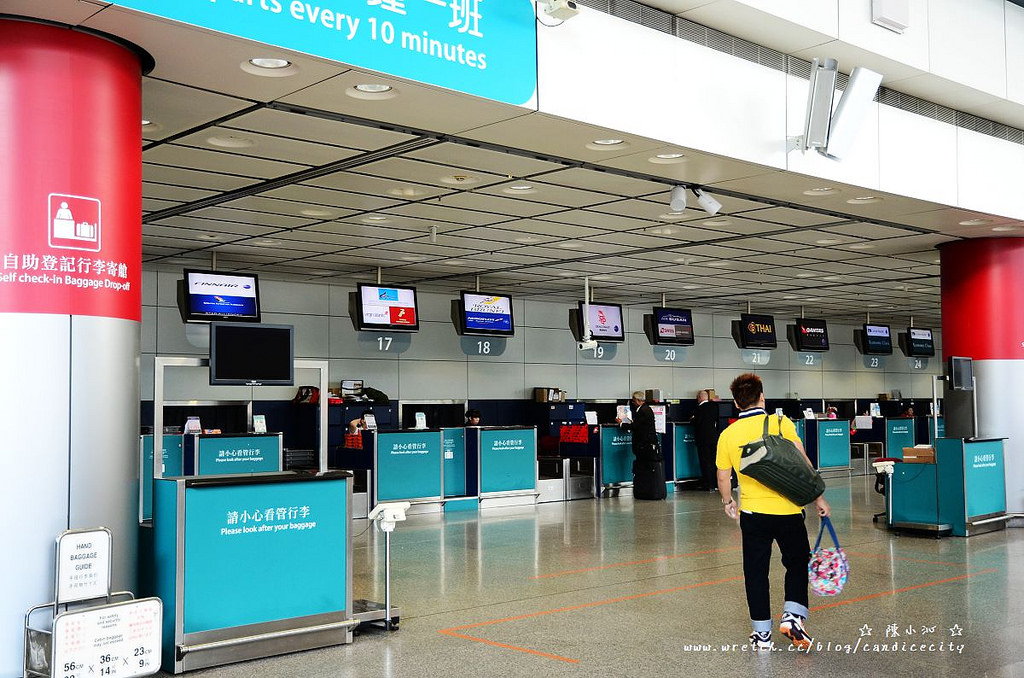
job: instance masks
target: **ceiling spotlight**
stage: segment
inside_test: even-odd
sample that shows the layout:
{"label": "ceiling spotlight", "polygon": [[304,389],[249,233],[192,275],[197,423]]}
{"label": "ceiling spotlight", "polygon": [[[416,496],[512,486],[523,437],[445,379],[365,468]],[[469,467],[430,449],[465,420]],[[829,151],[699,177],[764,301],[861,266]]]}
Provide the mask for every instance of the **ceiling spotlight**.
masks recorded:
{"label": "ceiling spotlight", "polygon": [[697,199],[698,204],[710,215],[713,216],[717,214],[722,207],[722,204],[714,198],[700,189],[694,187],[693,191]]}
{"label": "ceiling spotlight", "polygon": [[672,188],[669,205],[674,212],[683,212],[687,205],[686,187],[680,185]]}
{"label": "ceiling spotlight", "polygon": [[292,64],[285,59],[275,58],[253,58],[248,61],[255,67],[267,69],[277,69],[286,68]]}
{"label": "ceiling spotlight", "polygon": [[377,94],[387,92],[393,89],[390,85],[379,83],[362,83],[354,86],[354,89],[361,92],[368,93],[373,93]]}

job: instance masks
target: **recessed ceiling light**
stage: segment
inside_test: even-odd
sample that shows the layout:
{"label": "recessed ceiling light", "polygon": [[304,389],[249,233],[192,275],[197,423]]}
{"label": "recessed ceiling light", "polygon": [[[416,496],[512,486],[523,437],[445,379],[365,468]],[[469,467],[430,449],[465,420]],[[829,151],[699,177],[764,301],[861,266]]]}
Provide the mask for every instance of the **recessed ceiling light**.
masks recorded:
{"label": "recessed ceiling light", "polygon": [[1015,225],[1005,225],[1001,226],[998,226],[991,229],[994,232],[1011,232],[1020,230],[1020,227]]}
{"label": "recessed ceiling light", "polygon": [[345,89],[346,96],[356,99],[373,101],[374,100],[383,100],[392,99],[398,96],[399,92],[394,87],[381,83],[362,83]]}
{"label": "recessed ceiling light", "polygon": [[849,244],[849,249],[856,250],[864,250],[871,249],[875,248],[875,245],[871,243],[855,243],[850,245]]}
{"label": "recessed ceiling light", "polygon": [[308,208],[300,210],[300,214],[305,216],[316,217],[327,217],[332,215],[332,212],[324,209],[312,208]]}
{"label": "recessed ceiling light", "polygon": [[930,292],[931,290],[931,288],[917,288],[916,291],[919,292]]}
{"label": "recessed ceiling light", "polygon": [[576,276],[579,274],[578,273],[571,271],[560,271],[556,274],[563,277],[571,277]]}
{"label": "recessed ceiling light", "polygon": [[680,285],[681,289],[687,290],[691,290],[698,289],[702,287],[702,285],[696,284],[683,284],[685,285]]}
{"label": "recessed ceiling light", "polygon": [[441,177],[441,181],[444,183],[454,185],[471,185],[479,183],[480,179],[478,177],[467,175],[449,175]]}
{"label": "recessed ceiling light", "polygon": [[427,190],[408,186],[403,187],[396,187],[387,190],[388,195],[405,198],[410,198],[423,196],[427,194]]}
{"label": "recessed ceiling light", "polygon": [[805,301],[810,302],[815,302],[820,300],[820,298],[818,297],[809,297],[805,299]]}
{"label": "recessed ceiling light", "polygon": [[648,158],[648,161],[655,164],[675,164],[685,162],[687,159],[685,154],[677,152],[672,152],[668,153],[664,153]]}
{"label": "recessed ceiling light", "polygon": [[726,261],[718,260],[720,261],[713,261],[705,263],[706,266],[713,267],[726,267],[730,266],[730,262]]}
{"label": "recessed ceiling light", "polygon": [[609,280],[613,277],[612,276],[607,274],[601,274],[599,275],[593,276],[594,281],[595,280]]}
{"label": "recessed ceiling light", "polygon": [[569,249],[573,249],[581,247],[582,243],[578,241],[572,240],[558,242],[557,246],[561,248]]}
{"label": "recessed ceiling light", "polygon": [[163,130],[163,125],[147,119],[143,119],[141,122],[142,132],[145,133],[150,133],[158,131]]}
{"label": "recessed ceiling light", "polygon": [[685,216],[685,212],[670,212],[659,215],[658,218],[664,220],[674,220],[682,218]]}
{"label": "recessed ceiling light", "polygon": [[152,123],[151,121],[146,119],[142,119],[141,123],[143,127],[145,127],[151,125]]}
{"label": "recessed ceiling light", "polygon": [[717,218],[719,219],[714,219],[703,221],[701,225],[712,227],[718,227],[730,225],[732,223],[730,219],[724,218]]}
{"label": "recessed ceiling light", "polygon": [[693,262],[693,257],[680,257],[673,260],[677,263],[685,264],[687,265]]}
{"label": "recessed ceiling light", "polygon": [[815,240],[816,244],[823,245],[832,245],[840,243],[842,241],[839,239],[824,238],[826,239],[821,239]]}
{"label": "recessed ceiling light", "polygon": [[445,265],[454,266],[465,266],[467,262],[457,259],[451,259],[451,260],[444,261]]}
{"label": "recessed ceiling light", "polygon": [[793,300],[798,298],[798,296],[797,295],[793,295],[789,294],[791,295],[784,295],[783,298],[787,300]]}
{"label": "recessed ceiling light", "polygon": [[279,244],[279,241],[270,239],[264,239],[262,240],[257,240],[252,242],[253,245],[262,246],[275,246]]}
{"label": "recessed ceiling light", "polygon": [[425,257],[418,255],[405,255],[401,257],[401,260],[409,262],[416,262],[425,260]]}
{"label": "recessed ceiling light", "polygon": [[882,202],[882,198],[875,196],[862,196],[860,197],[852,198],[845,201],[849,204],[858,205],[868,204],[872,204]]}
{"label": "recessed ceiling light", "polygon": [[822,196],[833,195],[839,193],[839,190],[831,187],[816,187],[818,188],[813,188],[803,191],[803,195],[814,196]]}
{"label": "recessed ceiling light", "polygon": [[248,73],[265,77],[287,77],[296,74],[299,70],[297,66],[286,59],[278,58],[254,58],[240,63],[241,69]]}
{"label": "recessed ceiling light", "polygon": [[839,276],[833,275],[829,276],[827,276],[823,278],[823,280],[828,281],[835,281],[839,279]]}
{"label": "recessed ceiling light", "polygon": [[376,224],[385,223],[389,223],[390,220],[386,217],[379,215],[370,215],[363,218],[362,221],[368,223],[378,223]]}
{"label": "recessed ceiling light", "polygon": [[514,238],[515,242],[524,243],[526,244],[539,242],[540,238],[535,237],[531,236],[525,236],[521,237]]}
{"label": "recessed ceiling light", "polygon": [[199,238],[207,240],[219,240],[221,236],[220,236],[216,234],[203,234],[199,236]]}
{"label": "recessed ceiling light", "polygon": [[220,135],[207,138],[207,142],[211,145],[223,148],[248,148],[256,145],[256,141],[252,139],[245,137],[233,135]]}
{"label": "recessed ceiling light", "polygon": [[361,92],[368,93],[379,93],[391,91],[393,87],[389,85],[381,83],[362,83],[354,86],[355,89]]}
{"label": "recessed ceiling light", "polygon": [[670,235],[676,232],[676,229],[670,226],[655,226],[644,229],[646,233],[657,235]]}
{"label": "recessed ceiling light", "polygon": [[942,263],[941,262],[941,258],[937,258],[933,260],[933,263],[938,264]]}
{"label": "recessed ceiling light", "polygon": [[537,190],[531,184],[513,184],[503,188],[502,192],[512,195],[524,195],[537,193]]}
{"label": "recessed ceiling light", "polygon": [[797,273],[795,277],[800,278],[809,278],[814,277],[814,273],[804,272],[800,272],[802,273]]}
{"label": "recessed ceiling light", "polygon": [[586,144],[587,149],[599,151],[608,151],[625,149],[629,147],[629,145],[624,139],[608,138],[598,139]]}
{"label": "recessed ceiling light", "polygon": [[992,219],[980,218],[974,218],[958,222],[960,226],[977,226],[984,225],[992,223]]}

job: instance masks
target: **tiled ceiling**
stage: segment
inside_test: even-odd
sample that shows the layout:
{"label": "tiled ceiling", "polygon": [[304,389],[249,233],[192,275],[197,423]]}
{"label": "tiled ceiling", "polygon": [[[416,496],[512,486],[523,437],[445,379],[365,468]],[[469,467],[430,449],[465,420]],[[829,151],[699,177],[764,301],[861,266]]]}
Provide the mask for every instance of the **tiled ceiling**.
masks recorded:
{"label": "tiled ceiling", "polygon": [[[113,33],[141,45],[156,57],[156,68],[143,81],[143,113],[156,124],[143,129],[143,260],[148,269],[175,271],[191,267],[258,272],[263,278],[341,284],[376,278],[446,292],[480,286],[525,297],[573,301],[582,296],[583,276],[589,276],[597,299],[632,304],[668,303],[725,312],[746,310],[857,320],[866,317],[939,324],[938,244],[958,238],[990,234],[994,222],[1020,228],[1019,223],[904,197],[875,194],[883,202],[860,206],[846,203],[865,189],[832,183],[833,195],[806,195],[820,180],[661,143],[422,85],[387,78],[296,54],[282,53],[299,66],[296,78],[263,78],[243,72],[237,64],[267,49],[97,3],[86,17],[79,2],[53,0],[46,17]],[[716,216],[705,213],[692,197],[682,214],[670,214],[669,193],[676,182],[699,183],[724,206]],[[378,100],[350,97],[352,85],[366,82],[392,84],[398,96]],[[627,143],[602,151],[587,144],[612,136]],[[684,153],[685,162],[651,162],[656,153]],[[33,2],[14,8],[32,16]],[[989,220],[972,227],[960,224],[969,219]]]}

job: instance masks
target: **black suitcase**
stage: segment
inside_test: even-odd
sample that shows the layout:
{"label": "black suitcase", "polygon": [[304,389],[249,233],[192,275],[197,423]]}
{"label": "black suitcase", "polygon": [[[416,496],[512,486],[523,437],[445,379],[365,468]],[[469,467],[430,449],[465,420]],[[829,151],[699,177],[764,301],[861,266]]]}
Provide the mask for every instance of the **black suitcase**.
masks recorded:
{"label": "black suitcase", "polygon": [[633,495],[635,499],[648,500],[664,500],[667,495],[663,460],[636,460],[633,464],[634,481],[633,486]]}

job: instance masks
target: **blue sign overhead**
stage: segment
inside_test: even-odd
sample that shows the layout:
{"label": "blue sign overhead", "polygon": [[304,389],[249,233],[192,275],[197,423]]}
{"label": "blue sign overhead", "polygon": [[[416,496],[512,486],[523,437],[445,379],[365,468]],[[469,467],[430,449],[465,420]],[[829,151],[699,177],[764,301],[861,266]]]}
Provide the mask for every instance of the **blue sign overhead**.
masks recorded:
{"label": "blue sign overhead", "polygon": [[113,4],[238,37],[511,104],[530,104],[537,82],[535,14],[530,0],[219,0],[112,0]]}

